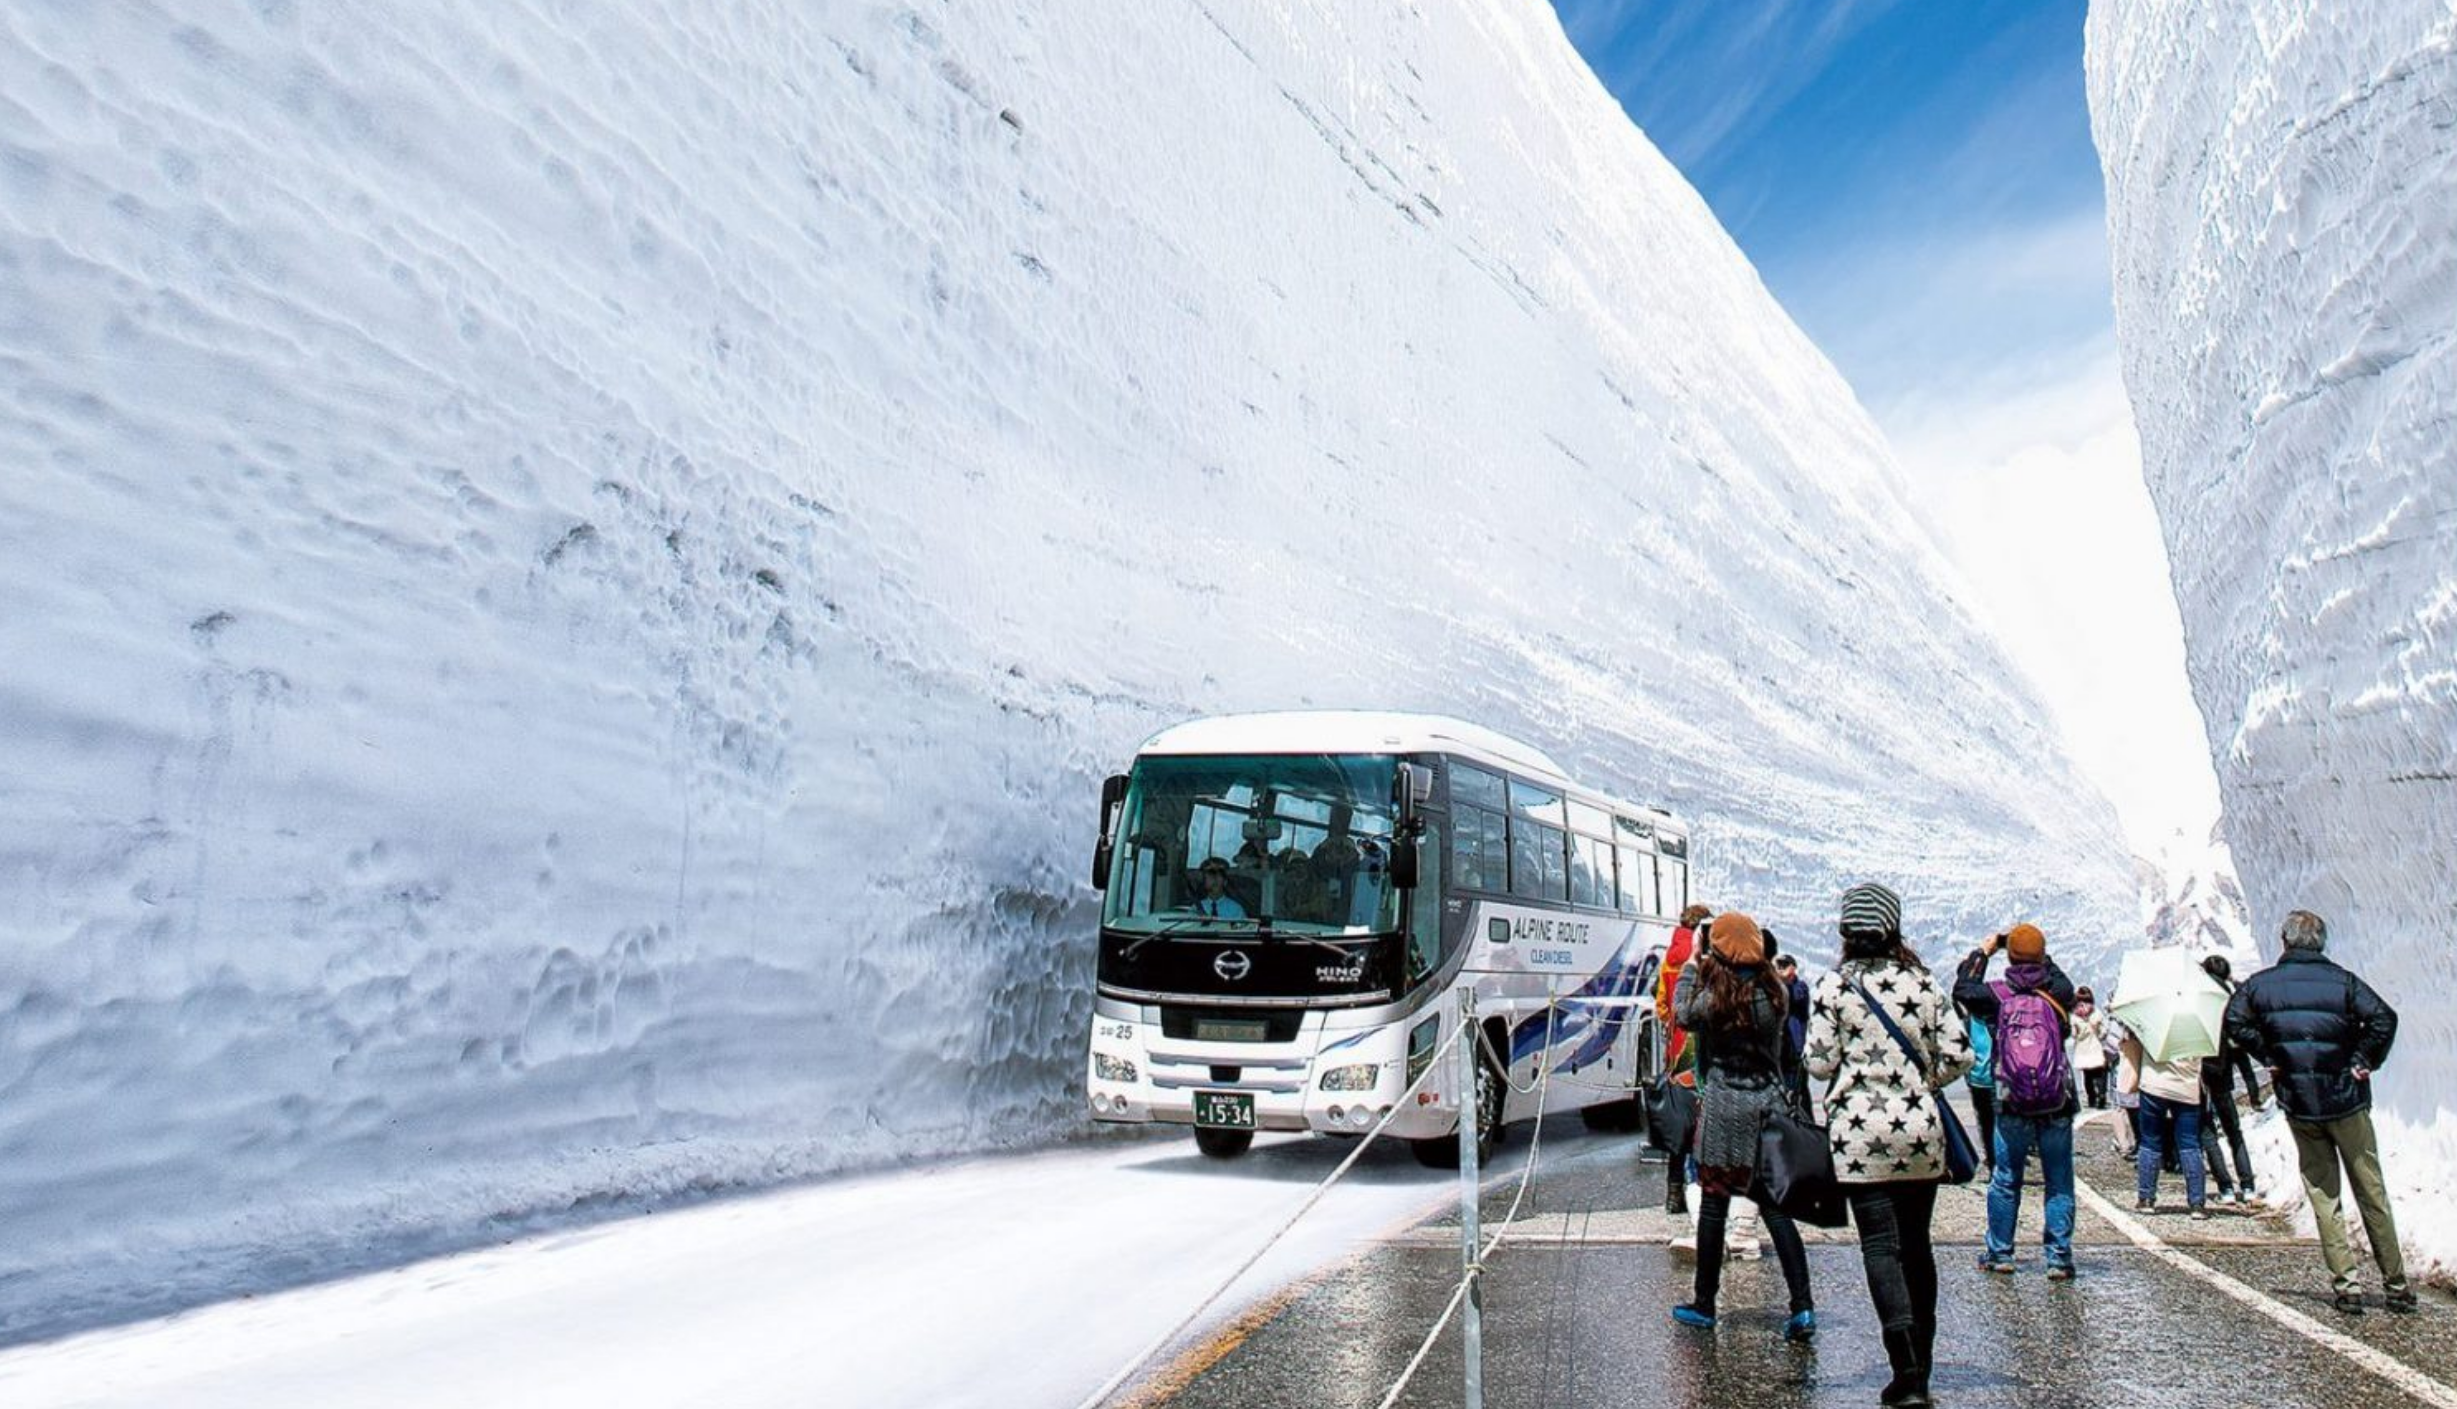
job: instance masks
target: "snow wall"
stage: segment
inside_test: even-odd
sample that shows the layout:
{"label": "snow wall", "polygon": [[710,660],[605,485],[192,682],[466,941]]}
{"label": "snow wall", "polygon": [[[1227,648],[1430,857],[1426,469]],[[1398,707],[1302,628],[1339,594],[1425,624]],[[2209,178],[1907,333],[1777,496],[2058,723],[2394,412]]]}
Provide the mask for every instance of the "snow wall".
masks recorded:
{"label": "snow wall", "polygon": [[2457,1056],[2457,594],[2457,10],[2443,0],[2263,0],[2229,5],[2098,1],[2089,10],[2089,90],[2108,187],[2120,338],[2151,491],[2164,525],[2196,697],[2208,727],[2224,799],[2224,826],[2265,954],[2289,908],[2312,907],[2331,921],[2333,953],[2366,975],[2402,1012],[2400,1047],[2380,1082],[2384,1154],[2406,1195],[2399,1208],[2407,1240],[2447,1270],[2457,1265],[2457,1223],[2440,1211],[2457,1164],[2457,1124],[2445,1115]]}
{"label": "snow wall", "polygon": [[1538,0],[1360,6],[1343,3],[566,7],[198,1],[0,11],[0,770],[0,1334],[19,1335],[471,1239],[534,1220],[1079,1131],[1095,903],[1086,881],[1098,785],[1152,729],[1206,711],[1306,705],[1444,709],[1530,737],[1594,783],[1701,819],[1706,895],[1812,939],[1848,880],[1893,880],[1920,934],[1977,933],[2028,913],[2082,949],[2138,932],[2131,870],[2110,808],[2077,777],[1909,515],[1880,435],[1687,187],[1616,109]]}

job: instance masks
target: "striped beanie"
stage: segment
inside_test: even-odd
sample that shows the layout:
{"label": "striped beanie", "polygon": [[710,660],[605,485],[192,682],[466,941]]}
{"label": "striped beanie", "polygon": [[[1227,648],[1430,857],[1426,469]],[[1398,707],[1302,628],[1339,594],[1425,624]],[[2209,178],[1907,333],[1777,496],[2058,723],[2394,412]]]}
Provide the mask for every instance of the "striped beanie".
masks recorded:
{"label": "striped beanie", "polygon": [[1845,934],[1863,932],[1892,936],[1900,933],[1901,902],[1895,892],[1877,883],[1862,883],[1847,890],[1842,896],[1839,930]]}

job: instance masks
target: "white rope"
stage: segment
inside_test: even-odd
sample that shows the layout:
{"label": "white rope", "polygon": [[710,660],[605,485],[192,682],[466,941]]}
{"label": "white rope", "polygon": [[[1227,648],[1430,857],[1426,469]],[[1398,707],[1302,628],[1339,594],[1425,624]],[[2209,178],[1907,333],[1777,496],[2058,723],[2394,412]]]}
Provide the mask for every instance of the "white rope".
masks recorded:
{"label": "white rope", "polygon": [[[1509,1211],[1460,1277],[1445,1308],[1380,1403],[1379,1409],[1391,1409],[1412,1379],[1464,1299],[1472,1282],[1481,1276],[1486,1263],[1512,1227],[1531,1181],[1540,1156],[1543,1113],[1543,1099],[1551,1063],[1540,1060],[1535,1088],[1538,1099],[1529,1152]],[[1548,1004],[1545,1053],[1548,1057],[1555,1029],[1553,1013],[1558,1002]],[[1479,1046],[1498,1061],[1484,1032],[1478,1031]]]}
{"label": "white rope", "polygon": [[1343,1160],[1251,1255],[1198,1302],[1182,1319],[1133,1358],[1082,1402],[1079,1409],[1097,1409],[1144,1365],[1178,1337],[1225,1292],[1240,1279],[1350,1170],[1364,1151],[1396,1115],[1400,1113],[1427,1078],[1440,1068],[1440,1060],[1466,1031],[1456,1027],[1448,1039],[1440,1044],[1408,1087]]}

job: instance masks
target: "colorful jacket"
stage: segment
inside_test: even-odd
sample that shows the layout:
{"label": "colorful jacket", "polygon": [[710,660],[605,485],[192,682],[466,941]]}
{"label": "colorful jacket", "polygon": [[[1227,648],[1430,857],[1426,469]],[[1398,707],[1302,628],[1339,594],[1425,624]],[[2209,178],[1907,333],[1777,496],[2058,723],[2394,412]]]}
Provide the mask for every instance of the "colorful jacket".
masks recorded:
{"label": "colorful jacket", "polygon": [[1694,1086],[1695,1080],[1689,1061],[1687,1035],[1676,1022],[1674,999],[1681,973],[1695,953],[1696,941],[1693,930],[1682,926],[1674,930],[1656,978],[1655,1008],[1660,1031],[1665,1035],[1665,1070],[1680,1084]]}

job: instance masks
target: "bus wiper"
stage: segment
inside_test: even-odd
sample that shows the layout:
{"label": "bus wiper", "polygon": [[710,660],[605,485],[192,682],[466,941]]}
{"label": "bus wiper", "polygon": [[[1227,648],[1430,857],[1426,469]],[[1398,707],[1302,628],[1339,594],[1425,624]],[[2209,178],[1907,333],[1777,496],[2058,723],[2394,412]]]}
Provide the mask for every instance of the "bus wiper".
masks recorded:
{"label": "bus wiper", "polygon": [[1172,921],[1137,938],[1120,950],[1118,958],[1122,961],[1129,959],[1143,947],[1153,941],[1170,936],[1194,925],[1232,922],[1236,917],[1210,915],[1196,912]]}

